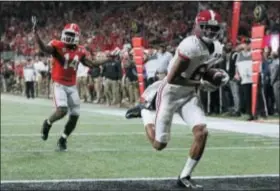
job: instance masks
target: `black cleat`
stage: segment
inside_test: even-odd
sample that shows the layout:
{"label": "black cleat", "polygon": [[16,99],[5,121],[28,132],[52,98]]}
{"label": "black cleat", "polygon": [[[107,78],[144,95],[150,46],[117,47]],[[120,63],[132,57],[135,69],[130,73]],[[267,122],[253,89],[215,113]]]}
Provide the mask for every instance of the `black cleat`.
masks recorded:
{"label": "black cleat", "polygon": [[61,137],[60,137],[57,143],[57,151],[67,151],[67,140],[65,138]]}
{"label": "black cleat", "polygon": [[41,130],[41,137],[45,142],[48,138],[49,131],[50,129],[51,127],[52,126],[47,123],[47,118],[43,123]]}
{"label": "black cleat", "polygon": [[136,118],[141,118],[141,111],[144,107],[144,105],[140,104],[138,104],[138,105],[132,108],[128,109],[125,115],[125,116],[127,119]]}
{"label": "black cleat", "polygon": [[194,189],[201,189],[204,187],[201,185],[197,184],[192,180],[190,176],[184,177],[185,178],[180,178],[180,175],[177,180],[177,185],[180,187],[182,187]]}

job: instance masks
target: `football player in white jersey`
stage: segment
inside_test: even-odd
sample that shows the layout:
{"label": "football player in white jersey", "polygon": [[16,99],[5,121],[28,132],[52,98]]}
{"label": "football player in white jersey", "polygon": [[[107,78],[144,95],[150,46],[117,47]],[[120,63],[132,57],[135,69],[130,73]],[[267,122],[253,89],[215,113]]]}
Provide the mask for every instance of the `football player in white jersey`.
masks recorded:
{"label": "football player in white jersey", "polygon": [[[165,79],[159,82],[154,83],[151,87],[147,88],[142,96],[146,102],[128,110],[126,114],[126,118],[142,117],[148,139],[152,145],[157,150],[161,150],[165,148],[170,138],[170,133],[171,125],[174,113],[178,113],[192,130],[194,138],[186,163],[178,178],[177,182],[179,186],[196,188],[201,186],[194,183],[191,179],[191,174],[202,156],[206,144],[208,132],[206,126],[205,114],[201,106],[200,101],[196,93],[198,88],[203,89],[213,88],[217,90],[218,86],[206,81],[203,77],[211,66],[216,63],[219,59],[214,57],[215,53],[214,43],[218,38],[221,31],[221,16],[212,10],[203,10],[196,16],[194,30],[194,35],[185,38],[179,45],[172,60],[170,62],[167,75]],[[228,80],[228,75],[223,71],[219,86],[226,84]],[[156,115],[154,116],[152,110],[154,101]]]}

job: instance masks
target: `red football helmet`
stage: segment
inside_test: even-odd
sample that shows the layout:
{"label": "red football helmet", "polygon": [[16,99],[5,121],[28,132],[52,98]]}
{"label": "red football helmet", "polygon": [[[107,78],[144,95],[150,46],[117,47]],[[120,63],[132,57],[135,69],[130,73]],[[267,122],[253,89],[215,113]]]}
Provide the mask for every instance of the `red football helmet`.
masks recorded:
{"label": "red football helmet", "polygon": [[221,17],[219,14],[212,10],[204,10],[200,12],[199,12],[195,19],[195,24],[194,31],[197,36],[200,37],[207,42],[211,42],[217,39],[219,36],[222,30],[221,29]]}
{"label": "red football helmet", "polygon": [[79,42],[80,33],[80,29],[78,25],[73,23],[69,24],[66,24],[62,32],[61,39],[61,41],[65,43],[66,44],[73,45],[77,45]]}

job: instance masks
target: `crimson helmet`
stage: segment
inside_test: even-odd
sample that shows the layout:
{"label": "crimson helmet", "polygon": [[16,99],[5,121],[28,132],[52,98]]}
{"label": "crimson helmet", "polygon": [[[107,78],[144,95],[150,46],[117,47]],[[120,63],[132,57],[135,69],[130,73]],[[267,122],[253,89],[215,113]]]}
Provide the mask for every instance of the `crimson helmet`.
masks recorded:
{"label": "crimson helmet", "polygon": [[61,39],[61,41],[65,43],[66,44],[73,45],[77,45],[79,42],[80,33],[80,29],[78,25],[74,23],[70,23],[72,24],[66,24],[62,32]]}
{"label": "crimson helmet", "polygon": [[219,36],[222,30],[221,21],[221,16],[216,12],[212,10],[204,10],[200,12],[199,12],[195,19],[194,33],[199,37],[203,39],[203,40],[207,42],[211,42],[217,39]]}

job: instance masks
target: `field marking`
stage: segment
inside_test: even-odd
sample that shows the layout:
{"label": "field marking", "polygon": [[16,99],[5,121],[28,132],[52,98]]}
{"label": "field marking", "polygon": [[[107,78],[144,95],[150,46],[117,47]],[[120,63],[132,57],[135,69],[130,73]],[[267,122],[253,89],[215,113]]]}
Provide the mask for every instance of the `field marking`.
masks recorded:
{"label": "field marking", "polygon": [[[98,132],[96,133],[74,133],[70,135],[73,136],[71,135],[75,136],[119,136],[136,135],[143,135],[146,133],[142,132]],[[1,137],[37,137],[41,136],[41,134],[1,134]],[[58,132],[59,133],[50,133],[49,136],[54,136],[62,134]],[[175,133],[178,135],[183,134],[181,133]],[[184,134],[187,135],[189,134]],[[189,135],[191,135],[190,133]]]}
{"label": "field marking", "polygon": [[[139,125],[144,126],[140,123],[134,122],[121,122],[117,120],[115,122],[109,121],[111,122],[100,122],[102,121],[96,122],[81,122],[79,123],[78,121],[77,125],[117,125],[115,124],[122,125]],[[38,123],[34,122],[32,122],[26,123],[29,120],[25,121],[21,121],[25,123],[23,123],[20,122],[20,119],[19,121],[10,123],[2,122],[1,122],[0,126],[21,126],[36,125],[41,126],[43,122],[43,120],[38,121]],[[66,121],[65,122],[61,122],[61,121],[54,124],[55,125],[65,125]]]}
{"label": "field marking", "polygon": [[[70,149],[69,152],[80,152],[84,153],[101,152],[136,152],[134,151],[141,152],[155,152],[155,150],[151,148],[144,148],[124,149],[104,148],[84,149],[78,149],[72,148],[74,149]],[[265,146],[253,147],[243,146],[245,147],[239,146],[241,147],[207,147],[206,150],[210,150],[212,151],[219,150],[217,151],[226,150],[259,150],[263,149],[270,150],[279,150],[279,146]],[[42,150],[44,149],[23,150],[22,150],[2,149],[4,148],[1,149],[1,153],[46,153],[55,152],[55,150],[53,149],[48,149]],[[188,147],[184,148],[166,148],[165,151],[185,151],[189,149]]]}
{"label": "field marking", "polygon": [[[145,135],[145,132],[141,131],[143,132],[105,132],[87,133],[88,132],[82,133],[74,133],[70,135],[77,136],[120,136],[139,135]],[[19,133],[13,134],[15,133],[9,134],[11,133],[1,133],[1,137],[37,137],[42,135],[38,133],[32,133],[28,134],[22,133],[24,134]],[[190,133],[186,132],[174,132],[170,134],[172,135],[179,136],[194,136]],[[212,133],[215,135],[209,135],[209,137],[212,136],[219,136],[232,135],[232,133]],[[62,132],[58,132],[56,133],[49,133],[50,136],[54,136],[62,134],[60,133]],[[241,137],[246,137],[249,135],[237,135],[236,137],[240,136]],[[252,137],[255,139],[258,139],[254,137]],[[246,138],[245,140],[247,140]]]}
{"label": "field marking", "polygon": [[[127,181],[149,181],[168,180],[175,180],[178,178],[176,177],[140,177],[136,178],[110,178],[90,179],[86,179],[88,178],[82,179],[60,179],[40,180],[1,180],[1,184],[8,184],[13,183],[11,184],[18,183],[61,183],[66,182],[64,183],[79,182],[97,182],[101,181],[105,182],[110,181],[108,182],[117,181],[122,181],[120,182]],[[227,179],[246,178],[254,178],[273,177],[279,177],[279,174],[259,174],[253,175],[255,174],[251,175],[236,175],[216,176],[194,176],[193,179]]]}
{"label": "field marking", "polygon": [[[246,134],[237,134],[239,133],[233,134],[232,132],[216,131],[218,132],[213,131],[212,133],[210,130],[209,137],[209,138],[219,136],[233,135],[229,138],[231,139],[238,138],[244,138],[245,143],[246,142],[262,141],[273,142],[279,142],[279,140],[278,139],[268,138],[261,136],[250,136]],[[112,132],[109,131],[105,132],[86,132],[74,133],[71,135],[76,136],[120,136],[139,135],[146,135],[145,131],[140,131],[118,132]],[[1,137],[37,137],[42,135],[39,133],[0,133]],[[192,136],[194,135],[190,132],[186,131],[178,132],[180,131],[176,131],[172,133],[171,132],[171,136],[181,137],[188,136]],[[61,132],[57,132],[53,133],[49,133],[50,136],[55,136],[60,135]]]}
{"label": "field marking", "polygon": [[[209,139],[211,139],[211,137],[222,137],[226,135],[231,135],[233,136],[228,139],[237,139],[244,138],[244,142],[262,141],[268,144],[271,143],[278,143],[279,145],[279,140],[275,139],[269,140],[269,138],[264,139],[263,137],[248,137],[248,135],[244,134],[242,134],[232,135],[232,133],[220,132],[213,132],[209,135]],[[88,133],[86,132],[82,133],[73,133],[72,136],[94,136],[98,137],[107,136],[130,136],[134,135],[145,136],[146,133],[142,131],[136,132],[100,132],[92,133],[94,132]],[[38,133],[1,133],[1,137],[5,138],[14,137],[39,137],[42,135]],[[194,136],[190,133],[186,132],[175,132],[171,133],[172,138],[173,137],[190,137]],[[58,136],[62,133],[61,132],[58,132],[54,133],[50,133],[49,136]]]}
{"label": "field marking", "polygon": [[[3,115],[1,120],[6,120],[15,119],[15,115],[17,118],[23,119],[26,119],[26,117],[40,118],[44,117],[43,118],[48,116],[54,111],[50,111],[45,113],[37,114],[39,113],[34,114],[34,110],[33,112],[25,113],[25,115],[19,114],[20,115],[16,115],[5,114],[5,112],[3,112],[3,114],[1,115]],[[87,113],[83,113],[82,116],[83,117],[87,118],[91,118],[96,119],[101,117],[102,115],[104,118],[104,114],[101,114],[97,112],[96,112],[93,116],[91,112],[85,112]],[[109,117],[116,119],[116,120],[120,118],[117,116],[109,115],[107,116],[106,115],[106,119],[108,117],[111,118]],[[40,104],[36,105],[36,106],[40,106],[38,105]],[[126,117],[124,116],[123,116],[124,118]],[[30,116],[25,116],[28,115]]]}
{"label": "field marking", "polygon": [[[241,133],[245,133],[249,135],[261,135],[269,137],[274,137],[279,138],[279,126],[271,124],[266,124],[254,122],[241,121],[221,118],[215,118],[207,117],[208,123],[208,128],[211,129],[228,131]],[[80,104],[82,105],[81,111],[90,113],[120,117],[124,118],[125,109],[115,108],[113,107],[107,108],[105,106]],[[51,100],[43,99],[36,99],[31,101],[18,96],[5,95],[1,95],[1,100],[10,101],[8,102],[18,103],[21,105],[25,104],[41,106],[45,106],[52,109],[52,105],[50,104]],[[181,119],[177,114],[174,117],[173,123],[181,125],[185,123]]]}

